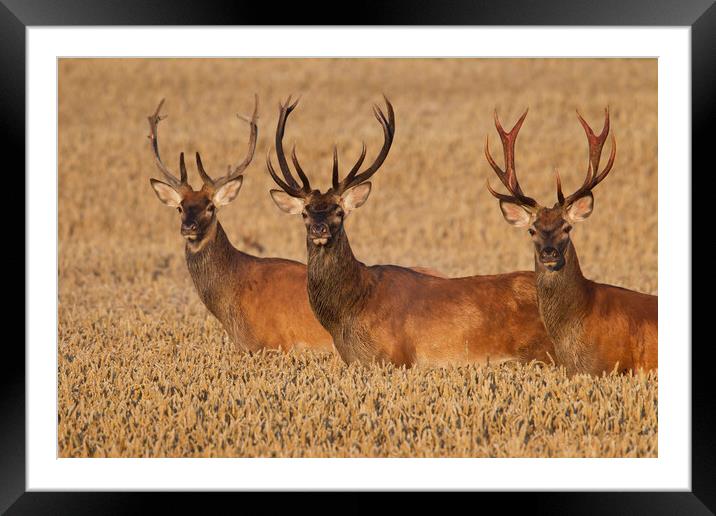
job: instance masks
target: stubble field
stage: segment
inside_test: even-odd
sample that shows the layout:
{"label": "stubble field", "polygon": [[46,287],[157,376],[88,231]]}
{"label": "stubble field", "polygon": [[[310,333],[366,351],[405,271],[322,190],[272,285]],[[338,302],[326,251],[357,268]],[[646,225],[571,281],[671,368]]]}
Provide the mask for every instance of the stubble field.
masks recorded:
{"label": "stubble field", "polygon": [[[452,277],[532,269],[532,255],[526,231],[508,227],[484,184],[492,173],[483,156],[484,138],[489,133],[494,156],[502,156],[491,117],[496,107],[505,126],[510,126],[527,106],[531,108],[517,144],[517,165],[523,190],[544,203],[555,201],[554,168],[558,167],[567,189],[579,186],[586,168],[586,140],[573,112],[577,106],[595,129],[601,128],[603,109],[608,103],[618,148],[615,170],[595,191],[595,213],[572,233],[583,270],[588,278],[652,294],[657,294],[657,73],[656,60],[61,60],[59,66],[59,204],[58,455],[62,457],[251,456],[648,456],[657,456],[657,376],[567,377],[551,364],[470,366],[457,368],[404,370],[386,366],[346,366],[334,355],[239,353],[198,299],[186,269],[177,213],[159,203],[149,185],[149,177],[158,177],[149,147],[147,117],[166,96],[160,142],[165,162],[176,168],[179,151],[201,151],[207,171],[217,173],[242,157],[248,130],[233,114],[250,112],[254,92],[261,98],[258,148],[237,200],[218,215],[233,245],[257,256],[279,256],[305,261],[305,233],[300,218],[282,214],[271,202],[264,160],[275,127],[278,101],[291,93],[303,95],[287,131],[287,142],[296,141],[304,167],[318,187],[329,185],[332,145],[336,142],[345,164],[356,158],[365,139],[369,158],[380,148],[382,134],[369,108],[386,92],[396,109],[397,131],[390,157],[375,177],[371,199],[349,219],[347,229],[355,255],[364,262],[430,266]],[[190,181],[198,183],[193,163],[189,165]]]}

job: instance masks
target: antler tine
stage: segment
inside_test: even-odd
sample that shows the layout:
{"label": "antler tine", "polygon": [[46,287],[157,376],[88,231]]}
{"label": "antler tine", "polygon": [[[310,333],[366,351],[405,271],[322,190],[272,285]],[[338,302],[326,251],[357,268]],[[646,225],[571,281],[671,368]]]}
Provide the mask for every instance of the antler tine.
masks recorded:
{"label": "antler tine", "polygon": [[526,109],[510,131],[506,132],[503,128],[498,117],[497,110],[494,111],[495,124],[503,146],[503,150],[505,166],[505,170],[503,174],[504,179],[508,182],[504,185],[522,196],[522,191],[516,177],[515,160],[515,150],[516,138],[527,115],[529,109]]}
{"label": "antler tine", "polygon": [[309,179],[303,170],[298,160],[296,152],[296,146],[294,143],[292,150],[291,158],[298,175],[303,185],[303,191],[307,192],[307,193],[311,191]]}
{"label": "antler tine", "polygon": [[518,133],[528,113],[528,108],[521,116],[509,132],[505,131],[501,124],[496,109],[494,112],[494,119],[496,128],[502,142],[505,165],[505,170],[501,169],[492,156],[489,149],[489,137],[486,137],[485,146],[485,154],[486,158],[503,185],[507,188],[511,195],[499,194],[492,189],[488,180],[488,190],[498,199],[530,207],[538,207],[537,202],[523,193],[516,176],[515,159],[515,145]]}
{"label": "antler tine", "polygon": [[149,115],[148,120],[150,129],[150,133],[149,137],[156,165],[163,174],[170,185],[175,188],[179,188],[187,184],[186,170],[184,168],[180,179],[177,179],[175,175],[171,173],[163,163],[160,156],[158,145],[158,123],[165,118],[160,115],[165,99],[162,99],[159,103],[157,108],[153,115]]}
{"label": "antler tine", "polygon": [[592,183],[592,188],[601,182],[611,170],[613,166],[615,160],[616,150],[616,139],[613,133],[611,136],[611,149],[609,158],[606,166],[594,179]]}
{"label": "antler tine", "polygon": [[203,166],[202,160],[198,151],[195,156],[196,160],[197,168],[202,181],[206,186],[214,188],[220,186],[219,180],[215,181],[207,174]]}
{"label": "antler tine", "polygon": [[294,178],[289,167],[283,148],[283,138],[285,130],[285,125],[289,115],[294,110],[298,103],[299,98],[291,105],[292,96],[289,96],[285,103],[279,103],[280,113],[279,120],[277,126],[275,141],[276,151],[280,169],[284,177],[286,183],[296,190],[301,189],[307,193],[311,191],[307,176],[299,174],[303,186],[301,188]]}
{"label": "antler tine", "polygon": [[334,145],[333,154],[332,182],[334,190],[338,190],[340,187],[339,177],[338,160],[338,155],[337,146]]}
{"label": "antler tine", "polygon": [[286,104],[279,102],[280,113],[276,131],[275,142],[276,151],[281,171],[287,183],[292,187],[298,188],[298,184],[293,177],[288,166],[288,164],[283,151],[283,138],[285,130],[285,126],[288,116],[295,107],[298,101],[290,105],[292,97],[290,94],[285,103]]}
{"label": "antler tine", "polygon": [[521,200],[518,197],[510,195],[502,194],[496,191],[492,188],[488,179],[486,183],[488,189],[491,194],[498,199],[504,201],[518,204],[522,204]]}
{"label": "antler tine", "polygon": [[[584,181],[581,187],[576,191],[565,199],[563,196],[559,204],[568,205],[595,187],[606,177],[613,167],[616,153],[616,140],[613,134],[611,136],[611,149],[609,158],[607,164],[603,170],[599,173],[599,166],[603,147],[609,134],[610,128],[609,107],[605,108],[605,119],[603,128],[599,135],[595,135],[592,129],[577,110],[577,116],[580,123],[584,129],[586,134],[589,146],[589,159],[588,170]],[[560,194],[558,190],[558,199]]]}
{"label": "antler tine", "polygon": [[610,127],[609,111],[607,106],[605,109],[605,119],[602,131],[598,136],[594,134],[592,129],[581,115],[578,110],[576,110],[577,116],[580,123],[584,129],[589,143],[589,158],[592,168],[593,173],[597,172],[599,168],[599,163],[602,149],[609,131]]}
{"label": "antler tine", "polygon": [[563,204],[565,199],[562,190],[561,179],[559,173],[557,169],[555,169],[556,182],[557,188],[557,194],[558,202],[559,204]]}
{"label": "antler tine", "polygon": [[365,142],[362,142],[362,146],[361,153],[358,158],[356,162],[344,179],[343,182],[339,181],[337,174],[334,174],[333,179],[333,189],[338,192],[339,191],[344,191],[345,188],[342,189],[341,184],[342,182],[348,184],[355,177],[363,162],[366,156],[366,147]]}
{"label": "antler tine", "polygon": [[234,167],[228,165],[226,175],[213,180],[206,172],[203,166],[198,151],[196,154],[197,168],[204,184],[209,187],[216,189],[239,176],[246,169],[253,159],[256,147],[258,132],[258,128],[257,124],[259,100],[256,94],[254,96],[255,101],[253,112],[250,119],[237,113],[237,118],[245,121],[250,124],[250,133],[247,153],[243,161]]}
{"label": "antler tine", "polygon": [[357,173],[364,160],[366,151],[364,143],[362,152],[357,162],[348,174],[338,185],[337,191],[342,192],[348,189],[366,181],[380,168],[387,157],[393,141],[395,132],[395,119],[394,110],[392,105],[387,97],[383,95],[387,108],[387,116],[377,104],[373,106],[373,111],[374,115],[381,125],[384,133],[384,143],[379,153],[372,164],[361,173]]}
{"label": "antler tine", "polygon": [[485,156],[493,170],[505,187],[511,189],[505,173],[497,164],[491,154],[489,148],[489,135],[486,135],[485,141],[485,145],[484,150]]}
{"label": "antler tine", "polygon": [[289,96],[285,103],[279,103],[280,113],[276,133],[276,152],[282,174],[285,180],[282,180],[276,173],[273,167],[270,156],[271,152],[270,148],[267,157],[267,165],[270,175],[274,180],[285,192],[294,197],[304,198],[312,191],[309,180],[300,165],[296,153],[295,145],[293,146],[291,158],[303,186],[299,186],[292,174],[285,156],[283,146],[283,138],[285,130],[285,126],[288,116],[295,108],[298,103],[298,99],[291,105],[291,100],[292,96]]}
{"label": "antler tine", "polygon": [[186,183],[188,179],[188,176],[183,152],[181,152],[180,155],[180,177],[181,183]]}
{"label": "antler tine", "polygon": [[297,188],[295,188],[283,181],[276,173],[273,167],[271,160],[271,149],[269,149],[267,153],[266,164],[267,162],[267,168],[272,178],[280,188],[290,195],[294,197],[303,197],[305,196],[303,191]]}
{"label": "antler tine", "polygon": [[254,156],[257,142],[258,132],[257,119],[258,121],[259,98],[257,93],[254,97],[255,102],[253,112],[250,119],[249,119],[239,114],[236,117],[248,123],[250,127],[250,134],[247,153],[243,161],[236,166],[226,179],[228,181],[242,174],[251,162]]}

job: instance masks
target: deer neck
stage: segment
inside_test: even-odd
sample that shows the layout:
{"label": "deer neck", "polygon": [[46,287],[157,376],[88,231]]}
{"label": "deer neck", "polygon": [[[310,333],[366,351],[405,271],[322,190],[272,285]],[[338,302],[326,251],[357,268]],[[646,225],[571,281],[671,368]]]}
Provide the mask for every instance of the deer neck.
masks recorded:
{"label": "deer neck", "polygon": [[240,267],[250,257],[233,247],[218,220],[213,227],[202,241],[198,244],[187,242],[185,250],[187,265],[194,284],[200,298],[214,316],[223,322],[223,310],[226,304],[221,302],[225,297],[229,289],[234,290],[242,284],[243,276],[240,272]]}
{"label": "deer neck", "polygon": [[317,246],[308,241],[308,258],[307,267],[309,300],[318,320],[329,332],[334,333],[344,324],[360,309],[370,288],[365,266],[355,258],[350,245],[345,231],[342,227],[330,246]]}
{"label": "deer neck", "polygon": [[589,360],[589,354],[582,336],[582,323],[591,301],[589,283],[583,276],[575,248],[570,241],[565,252],[565,265],[560,271],[549,271],[541,264],[535,255],[536,285],[539,312],[544,325],[554,343],[558,361],[566,366],[569,371],[579,370],[586,366],[585,361]]}

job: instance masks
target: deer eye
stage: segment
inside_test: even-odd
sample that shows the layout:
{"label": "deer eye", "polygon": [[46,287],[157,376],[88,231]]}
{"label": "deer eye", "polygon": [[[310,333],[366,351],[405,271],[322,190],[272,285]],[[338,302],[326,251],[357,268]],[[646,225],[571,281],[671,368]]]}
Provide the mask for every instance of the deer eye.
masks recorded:
{"label": "deer eye", "polygon": [[531,228],[529,228],[528,231],[530,235],[534,236],[535,234],[535,230]]}
{"label": "deer eye", "polygon": [[209,204],[207,207],[207,211],[210,213],[213,213],[215,209],[215,206],[213,204]]}
{"label": "deer eye", "polygon": [[181,206],[178,206],[177,209],[178,212],[181,213],[183,212],[181,211],[183,211]]}
{"label": "deer eye", "polygon": [[564,233],[569,233],[571,231],[572,227],[571,226],[567,226],[563,229]]}
{"label": "deer eye", "polygon": [[342,217],[344,214],[344,212],[341,208],[337,209],[335,213],[337,215],[335,216]]}
{"label": "deer eye", "polygon": [[306,219],[308,215],[307,214],[305,211],[301,213],[302,217],[305,219]]}

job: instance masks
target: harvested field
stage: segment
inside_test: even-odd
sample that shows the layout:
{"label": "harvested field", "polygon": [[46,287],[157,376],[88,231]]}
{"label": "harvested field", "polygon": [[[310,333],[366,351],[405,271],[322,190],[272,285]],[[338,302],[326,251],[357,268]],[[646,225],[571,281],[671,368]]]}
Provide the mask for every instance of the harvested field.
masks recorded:
{"label": "harvested field", "polygon": [[[147,181],[157,175],[147,141],[147,117],[163,96],[168,117],[160,129],[164,161],[175,167],[179,153],[199,151],[210,174],[243,156],[247,130],[233,115],[250,111],[254,91],[261,97],[258,149],[238,198],[218,215],[233,245],[256,256],[278,256],[305,261],[305,232],[299,217],[284,216],[271,202],[264,160],[276,123],[278,101],[291,93],[304,94],[287,133],[287,143],[297,141],[302,163],[321,188],[329,183],[332,146],[336,142],[345,163],[356,158],[365,139],[370,160],[383,138],[369,108],[385,92],[396,107],[396,140],[366,205],[349,219],[347,229],[355,255],[364,262],[428,266],[454,276],[532,269],[532,253],[526,231],[509,228],[484,183],[492,172],[482,154],[485,135],[490,134],[494,156],[500,156],[491,113],[496,107],[504,124],[510,126],[526,106],[531,107],[516,150],[522,188],[544,203],[555,199],[553,167],[558,167],[566,190],[579,186],[586,168],[587,142],[573,112],[576,106],[594,127],[601,127],[602,108],[608,104],[619,147],[614,171],[595,191],[595,213],[572,233],[583,270],[588,278],[656,295],[657,289],[657,60],[394,60],[159,60],[71,59],[59,63],[59,214],[58,455],[62,457],[292,456],[411,456],[652,457],[657,455],[657,375],[566,378],[558,368],[542,364],[402,370],[387,366],[346,366],[333,355],[258,353],[240,354],[197,297],[186,268],[178,215],[157,200]],[[191,163],[190,181],[199,182]]]}

